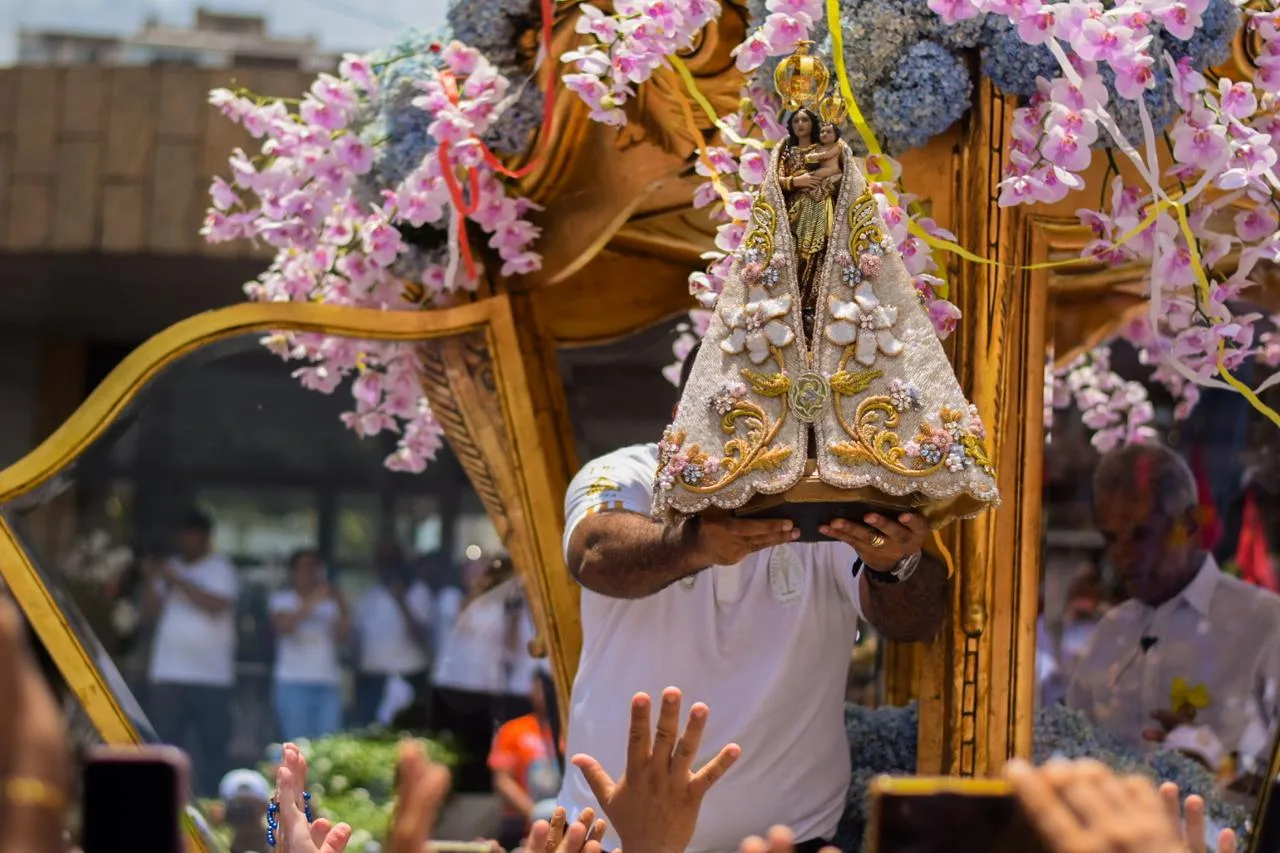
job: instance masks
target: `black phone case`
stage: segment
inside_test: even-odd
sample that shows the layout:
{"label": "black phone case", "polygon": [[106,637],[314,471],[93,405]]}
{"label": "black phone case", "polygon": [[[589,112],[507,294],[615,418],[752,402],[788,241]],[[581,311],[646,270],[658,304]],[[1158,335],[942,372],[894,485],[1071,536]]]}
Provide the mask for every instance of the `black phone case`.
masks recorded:
{"label": "black phone case", "polygon": [[800,532],[799,542],[819,542],[832,540],[819,532],[819,528],[837,519],[849,519],[861,522],[868,514],[875,513],[894,519],[902,510],[877,506],[863,502],[814,502],[782,504],[753,511],[738,510],[733,513],[738,518],[791,520]]}

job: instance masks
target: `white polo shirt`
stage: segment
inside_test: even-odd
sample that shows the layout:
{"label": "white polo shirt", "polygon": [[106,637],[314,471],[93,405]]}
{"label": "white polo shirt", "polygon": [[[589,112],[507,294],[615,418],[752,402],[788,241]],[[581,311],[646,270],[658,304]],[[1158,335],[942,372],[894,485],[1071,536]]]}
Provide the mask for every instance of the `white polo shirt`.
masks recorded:
{"label": "white polo shirt", "polygon": [[[583,589],[581,603],[583,647],[572,697],[567,743],[568,754],[591,754],[617,780],[624,771],[631,696],[642,690],[656,699],[664,688],[675,685],[685,693],[684,715],[695,701],[706,702],[711,711],[698,762],[705,762],[730,741],[743,748],[738,762],[707,795],[688,853],[735,851],[744,838],[780,824],[793,828],[798,841],[832,837],[843,811],[852,772],[844,722],[846,676],[859,618],[858,584],[851,571],[856,551],[840,542],[786,545],[754,554],[738,565],[712,568],[641,600],[612,599]],[[621,449],[591,462],[573,479],[566,497],[566,552],[572,531],[589,513],[617,508],[649,515],[658,448],[652,444]],[[600,810],[580,771],[569,767],[558,802],[573,816],[586,806]],[[610,829],[605,849],[616,849],[620,841]]]}

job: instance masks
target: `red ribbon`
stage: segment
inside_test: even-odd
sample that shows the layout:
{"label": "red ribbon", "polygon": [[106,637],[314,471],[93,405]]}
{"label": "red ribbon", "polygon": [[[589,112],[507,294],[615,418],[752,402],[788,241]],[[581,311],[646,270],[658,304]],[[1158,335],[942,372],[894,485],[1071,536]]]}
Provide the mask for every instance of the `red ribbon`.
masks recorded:
{"label": "red ribbon", "polygon": [[[469,278],[476,278],[476,270],[465,226],[466,217],[478,210],[480,194],[478,172],[473,168],[466,169],[470,201],[464,198],[463,189],[448,158],[449,142],[442,142],[437,149],[441,171],[450,193],[458,220],[459,249]],[[545,147],[550,138],[553,124],[556,81],[551,55],[555,0],[541,0],[543,52],[549,78],[544,97],[544,111],[539,136],[539,148]],[[487,146],[480,142],[485,162],[497,172],[509,178],[518,179],[527,175],[540,163],[541,157],[536,155],[520,170],[511,170],[505,167]],[[442,86],[451,103],[456,105],[460,99],[456,78],[450,71],[443,71],[438,74]]]}
{"label": "red ribbon", "polygon": [[478,172],[474,169],[468,169],[468,177],[470,201],[464,199],[462,187],[452,169],[448,157],[450,146],[449,142],[441,142],[438,149],[438,155],[442,173],[453,202],[458,222],[458,233],[459,247],[468,277],[472,279],[476,278],[476,270],[465,226],[465,218],[478,209],[480,193]]}

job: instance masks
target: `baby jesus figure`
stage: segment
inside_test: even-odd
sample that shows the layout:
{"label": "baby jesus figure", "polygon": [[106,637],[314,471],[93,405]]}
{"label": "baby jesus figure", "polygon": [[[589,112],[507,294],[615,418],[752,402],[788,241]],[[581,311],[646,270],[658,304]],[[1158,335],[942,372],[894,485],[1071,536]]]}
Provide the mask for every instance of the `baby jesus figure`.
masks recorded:
{"label": "baby jesus figure", "polygon": [[835,187],[841,181],[843,170],[843,147],[839,142],[839,132],[834,124],[824,123],[821,127],[818,147],[804,157],[806,169],[828,189]]}

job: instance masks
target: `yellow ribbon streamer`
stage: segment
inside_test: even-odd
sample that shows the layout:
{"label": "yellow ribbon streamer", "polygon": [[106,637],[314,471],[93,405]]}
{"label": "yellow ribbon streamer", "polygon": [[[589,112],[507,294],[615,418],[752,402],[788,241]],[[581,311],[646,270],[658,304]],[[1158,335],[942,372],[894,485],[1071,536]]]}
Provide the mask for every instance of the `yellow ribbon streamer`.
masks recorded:
{"label": "yellow ribbon streamer", "polygon": [[[1184,205],[1175,201],[1172,205],[1176,211],[1179,227],[1187,243],[1190,256],[1190,262],[1202,300],[1206,306],[1211,300],[1211,285],[1204,270],[1196,239],[1190,227]],[[1266,417],[1276,426],[1280,428],[1280,413],[1260,400],[1256,393],[1232,374],[1225,364],[1225,341],[1219,339],[1217,347],[1217,367],[1222,378],[1248,401],[1253,408]]]}

